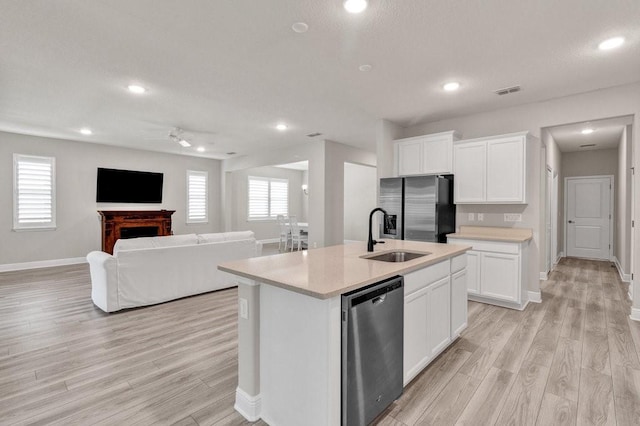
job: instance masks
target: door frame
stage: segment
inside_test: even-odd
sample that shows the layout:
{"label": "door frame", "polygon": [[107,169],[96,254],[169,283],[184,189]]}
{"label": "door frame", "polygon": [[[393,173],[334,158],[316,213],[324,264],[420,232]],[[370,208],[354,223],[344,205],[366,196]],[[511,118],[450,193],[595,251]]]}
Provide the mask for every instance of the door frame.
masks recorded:
{"label": "door frame", "polygon": [[614,200],[615,188],[615,179],[614,175],[596,175],[592,176],[573,176],[564,178],[564,214],[563,216],[564,224],[563,228],[564,232],[564,242],[565,256],[569,257],[567,242],[567,226],[568,196],[568,181],[571,180],[587,179],[602,178],[609,178],[610,184],[610,208],[609,231],[609,256],[608,261],[613,261],[613,248],[614,250],[613,241],[614,228],[615,208]]}

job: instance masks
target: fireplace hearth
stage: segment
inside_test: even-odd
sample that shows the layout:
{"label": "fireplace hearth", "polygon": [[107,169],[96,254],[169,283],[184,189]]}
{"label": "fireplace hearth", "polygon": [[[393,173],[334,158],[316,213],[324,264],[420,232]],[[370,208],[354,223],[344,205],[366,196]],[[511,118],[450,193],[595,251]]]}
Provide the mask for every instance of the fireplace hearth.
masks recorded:
{"label": "fireplace hearth", "polygon": [[97,212],[101,215],[102,227],[102,250],[113,255],[113,247],[118,239],[154,236],[164,236],[172,234],[172,222],[171,215],[176,211],[172,210],[144,211],[128,211],[102,210]]}

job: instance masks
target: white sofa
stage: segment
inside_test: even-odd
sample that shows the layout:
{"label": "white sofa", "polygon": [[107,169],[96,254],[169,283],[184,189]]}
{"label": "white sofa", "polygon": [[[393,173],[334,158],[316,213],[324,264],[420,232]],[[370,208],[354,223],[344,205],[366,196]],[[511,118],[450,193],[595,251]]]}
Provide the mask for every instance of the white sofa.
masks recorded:
{"label": "white sofa", "polygon": [[255,240],[253,231],[206,234],[195,234],[155,237],[148,237],[119,240],[115,243],[113,255],[100,251],[93,251],[87,255],[92,283],[92,299],[95,305],[107,313],[129,308],[150,305],[202,293],[230,287],[236,285],[233,276],[217,269],[219,263],[226,261],[259,256],[262,249],[261,243]]}

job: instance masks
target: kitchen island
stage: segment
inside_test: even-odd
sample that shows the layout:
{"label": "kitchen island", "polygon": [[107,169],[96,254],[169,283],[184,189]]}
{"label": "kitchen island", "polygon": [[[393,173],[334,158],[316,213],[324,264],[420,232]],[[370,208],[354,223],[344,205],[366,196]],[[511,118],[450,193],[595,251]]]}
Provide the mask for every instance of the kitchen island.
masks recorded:
{"label": "kitchen island", "polygon": [[[238,326],[238,384],[235,408],[250,421],[261,419],[272,425],[340,425],[341,353],[341,295],[399,275],[404,276],[404,347],[403,376],[405,385],[454,340],[466,326],[466,252],[470,246],[391,240],[385,240],[385,244],[376,245],[374,253],[367,253],[365,242],[222,263],[218,269],[238,276],[239,317]],[[387,262],[362,258],[390,251],[403,251],[430,254],[403,262]]]}

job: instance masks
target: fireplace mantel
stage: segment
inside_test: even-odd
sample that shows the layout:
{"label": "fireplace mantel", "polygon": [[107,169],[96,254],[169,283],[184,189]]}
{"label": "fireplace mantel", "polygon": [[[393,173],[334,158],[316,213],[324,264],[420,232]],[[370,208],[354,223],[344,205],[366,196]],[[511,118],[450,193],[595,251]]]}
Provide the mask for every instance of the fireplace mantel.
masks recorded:
{"label": "fireplace mantel", "polygon": [[[137,228],[146,230],[144,235],[151,235],[166,236],[172,234],[172,221],[171,217],[175,210],[156,210],[152,211],[130,210],[99,210],[102,224],[102,251],[113,254],[113,248],[117,240],[123,237],[122,230],[133,230]],[[146,234],[147,230],[157,228],[157,233]]]}

